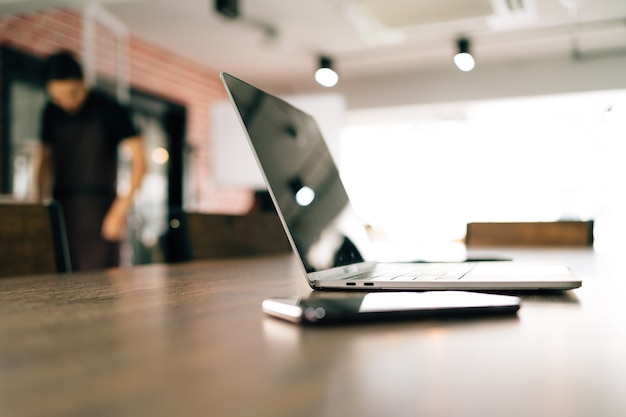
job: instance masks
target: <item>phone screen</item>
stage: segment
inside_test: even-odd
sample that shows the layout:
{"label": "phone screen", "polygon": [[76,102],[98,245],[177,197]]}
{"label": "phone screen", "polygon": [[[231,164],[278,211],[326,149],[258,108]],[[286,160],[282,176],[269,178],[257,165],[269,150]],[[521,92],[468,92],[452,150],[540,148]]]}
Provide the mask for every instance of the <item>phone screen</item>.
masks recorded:
{"label": "phone screen", "polygon": [[379,292],[362,295],[330,296],[316,296],[298,299],[269,299],[264,301],[262,306],[264,313],[293,322],[314,324],[359,321],[422,318],[444,316],[465,316],[485,314],[512,314],[517,312],[520,306],[520,297],[460,291],[428,291],[424,292]]}

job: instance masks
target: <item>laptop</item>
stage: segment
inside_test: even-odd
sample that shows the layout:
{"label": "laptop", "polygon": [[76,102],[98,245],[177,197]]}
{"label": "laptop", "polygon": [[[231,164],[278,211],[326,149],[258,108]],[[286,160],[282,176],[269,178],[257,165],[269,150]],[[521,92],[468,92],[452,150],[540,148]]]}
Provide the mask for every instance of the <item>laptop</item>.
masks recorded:
{"label": "laptop", "polygon": [[223,71],[221,77],[256,159],[285,231],[310,286],[315,289],[370,290],[562,290],[580,287],[581,283],[565,265],[520,263],[514,261],[492,262],[380,262],[374,259],[365,226],[359,219],[349,199],[336,166],[318,126],[313,117],[279,98]]}

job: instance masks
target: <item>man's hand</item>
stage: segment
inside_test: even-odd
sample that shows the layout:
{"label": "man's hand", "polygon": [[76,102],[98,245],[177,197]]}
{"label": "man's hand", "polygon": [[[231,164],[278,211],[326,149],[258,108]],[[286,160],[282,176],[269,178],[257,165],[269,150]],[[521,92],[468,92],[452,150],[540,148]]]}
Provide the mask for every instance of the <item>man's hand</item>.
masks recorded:
{"label": "man's hand", "polygon": [[104,218],[102,226],[102,236],[105,240],[112,241],[121,241],[126,230],[126,221],[130,202],[128,199],[120,198],[116,198]]}
{"label": "man's hand", "polygon": [[133,196],[139,187],[146,170],[146,163],[142,138],[138,136],[128,138],[122,141],[121,146],[127,147],[131,152],[131,174],[129,190],[125,196],[119,196],[115,199],[104,218],[102,226],[102,235],[105,240],[114,241],[121,241],[126,230],[126,222],[128,213],[132,203]]}

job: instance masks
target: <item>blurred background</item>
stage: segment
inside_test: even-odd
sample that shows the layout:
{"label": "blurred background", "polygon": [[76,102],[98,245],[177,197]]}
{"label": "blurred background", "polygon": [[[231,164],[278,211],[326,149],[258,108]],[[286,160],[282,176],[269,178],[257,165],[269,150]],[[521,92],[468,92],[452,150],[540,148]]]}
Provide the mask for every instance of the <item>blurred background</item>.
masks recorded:
{"label": "blurred background", "polygon": [[[79,0],[0,0],[0,193],[12,199],[34,199],[34,172],[39,150],[39,115],[46,96],[37,73],[44,57],[59,49],[70,49],[81,58],[90,84],[111,93],[131,107],[145,138],[150,165],[141,190],[136,199],[124,252],[124,264],[159,262],[172,257],[168,236],[176,233],[176,212],[245,213],[252,207],[254,193],[264,186],[220,81],[219,71],[228,71],[311,112],[320,124],[357,210],[376,235],[404,242],[414,248],[462,241],[466,223],[480,221],[523,221],[594,220],[596,250],[623,245],[626,228],[626,163],[626,2],[619,0],[441,0],[436,2],[408,0],[108,0],[97,2]],[[338,84],[328,88],[317,83],[313,75],[320,65],[332,68],[338,76]],[[458,52],[471,53],[475,66],[469,72],[458,68],[453,58]],[[122,162],[120,176],[129,174]]]}

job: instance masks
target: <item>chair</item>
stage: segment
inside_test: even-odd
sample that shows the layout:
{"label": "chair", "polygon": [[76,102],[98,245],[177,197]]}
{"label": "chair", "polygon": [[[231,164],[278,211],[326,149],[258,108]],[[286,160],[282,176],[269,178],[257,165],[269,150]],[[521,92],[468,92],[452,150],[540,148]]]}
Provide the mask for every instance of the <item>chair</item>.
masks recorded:
{"label": "chair", "polygon": [[193,259],[207,259],[244,257],[285,253],[289,253],[291,248],[277,213],[251,213],[242,215],[222,214],[186,213],[186,225]]}
{"label": "chair", "polygon": [[18,202],[2,201],[0,205],[0,277],[48,273],[71,272],[71,266],[62,213],[57,203],[52,203],[48,205]]}
{"label": "chair", "polygon": [[494,222],[472,223],[467,224],[465,243],[469,247],[491,247],[495,246],[536,247],[542,246],[547,247],[593,247],[593,220],[588,221],[567,221],[545,222]]}

